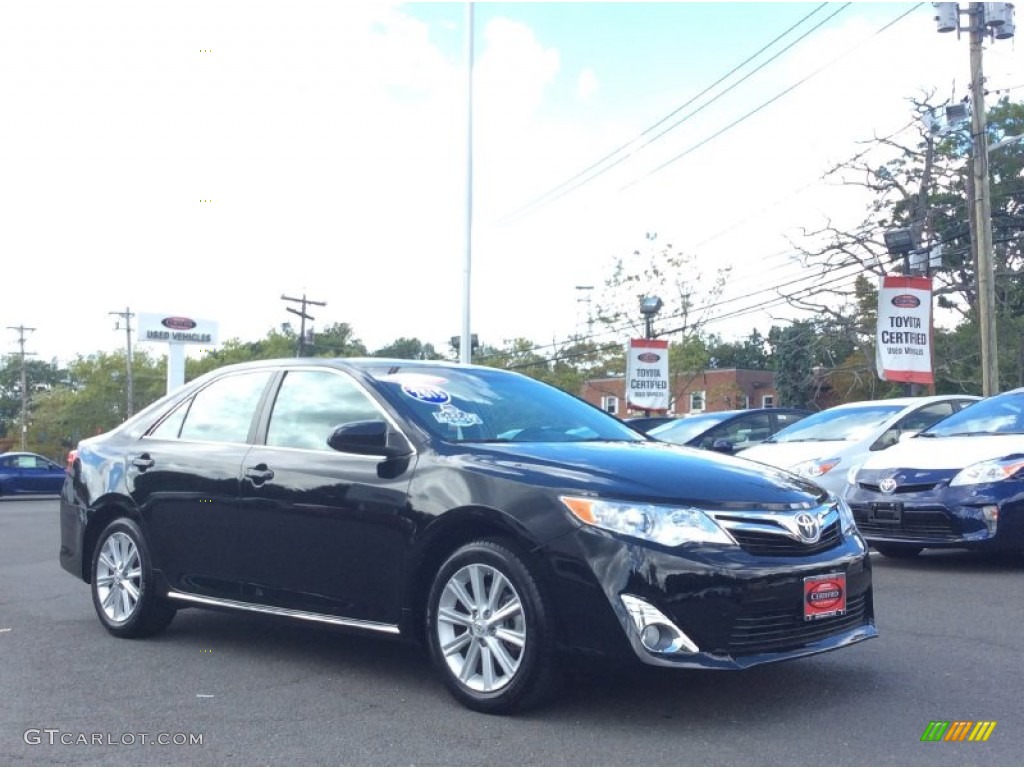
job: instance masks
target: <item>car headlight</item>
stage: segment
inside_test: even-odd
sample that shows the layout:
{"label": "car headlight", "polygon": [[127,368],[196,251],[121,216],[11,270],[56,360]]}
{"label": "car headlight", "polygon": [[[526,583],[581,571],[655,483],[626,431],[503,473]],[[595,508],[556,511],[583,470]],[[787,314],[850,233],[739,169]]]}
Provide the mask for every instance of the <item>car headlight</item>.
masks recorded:
{"label": "car headlight", "polygon": [[950,486],[959,486],[997,482],[1015,477],[1024,467],[1024,459],[1015,456],[1015,458],[990,460],[977,463],[963,469],[951,480]]}
{"label": "car headlight", "polygon": [[838,497],[837,502],[837,509],[839,514],[841,529],[844,534],[851,534],[857,531],[856,522],[851,509],[844,499]]}
{"label": "car headlight", "polygon": [[859,471],[861,464],[856,464],[849,469],[847,473],[846,480],[848,484],[852,485],[856,484],[857,475]]}
{"label": "car headlight", "polygon": [[791,467],[790,471],[802,476],[810,478],[815,478],[824,475],[829,472],[842,462],[840,457],[831,457],[833,458],[815,459],[802,462]]}
{"label": "car headlight", "polygon": [[692,507],[681,507],[629,502],[619,502],[602,499],[564,496],[559,498],[576,518],[584,523],[617,533],[669,546],[675,546],[686,543],[709,543],[736,544],[731,536],[703,511]]}

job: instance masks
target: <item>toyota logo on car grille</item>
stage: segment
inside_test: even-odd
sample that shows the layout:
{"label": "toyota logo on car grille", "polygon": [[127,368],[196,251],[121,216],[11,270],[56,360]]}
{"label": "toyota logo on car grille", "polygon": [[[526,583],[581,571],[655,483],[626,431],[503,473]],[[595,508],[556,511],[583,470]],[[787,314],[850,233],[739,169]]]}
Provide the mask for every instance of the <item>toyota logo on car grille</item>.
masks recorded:
{"label": "toyota logo on car grille", "polygon": [[879,490],[884,493],[893,493],[897,487],[897,481],[893,476],[882,480],[879,485]]}
{"label": "toyota logo on car grille", "polygon": [[819,539],[821,534],[821,528],[818,519],[810,513],[802,513],[796,516],[795,521],[798,534],[803,541],[810,544],[816,543]]}

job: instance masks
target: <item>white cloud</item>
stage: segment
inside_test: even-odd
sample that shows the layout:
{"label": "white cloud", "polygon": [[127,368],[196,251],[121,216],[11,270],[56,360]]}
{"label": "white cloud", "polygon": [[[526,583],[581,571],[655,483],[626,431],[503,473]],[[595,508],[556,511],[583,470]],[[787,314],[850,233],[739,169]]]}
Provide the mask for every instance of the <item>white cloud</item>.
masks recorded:
{"label": "white cloud", "polygon": [[589,101],[598,91],[600,87],[598,77],[592,68],[586,67],[580,73],[577,80],[576,96],[579,101]]}

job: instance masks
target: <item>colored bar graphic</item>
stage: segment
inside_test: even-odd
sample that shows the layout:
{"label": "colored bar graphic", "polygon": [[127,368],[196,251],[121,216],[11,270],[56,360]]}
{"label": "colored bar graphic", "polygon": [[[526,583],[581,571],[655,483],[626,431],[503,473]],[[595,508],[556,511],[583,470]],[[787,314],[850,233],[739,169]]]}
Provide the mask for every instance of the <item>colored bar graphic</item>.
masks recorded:
{"label": "colored bar graphic", "polygon": [[998,721],[982,721],[977,723],[968,740],[973,741],[987,741],[994,729]]}
{"label": "colored bar graphic", "polygon": [[997,725],[997,721],[930,721],[921,737],[920,741],[987,741]]}

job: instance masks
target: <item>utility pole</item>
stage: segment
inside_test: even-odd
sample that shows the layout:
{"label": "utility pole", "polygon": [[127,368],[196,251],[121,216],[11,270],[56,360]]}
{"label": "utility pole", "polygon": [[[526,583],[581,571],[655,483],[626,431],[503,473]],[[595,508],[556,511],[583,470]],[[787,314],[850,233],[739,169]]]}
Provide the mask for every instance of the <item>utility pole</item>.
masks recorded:
{"label": "utility pole", "polygon": [[935,3],[937,28],[940,33],[962,30],[958,19],[961,14],[967,15],[970,46],[972,128],[972,197],[970,207],[974,219],[977,293],[977,312],[980,334],[983,396],[990,396],[999,392],[998,353],[996,339],[996,303],[987,130],[984,98],[983,47],[986,36],[998,40],[1014,37],[1013,3],[991,3],[971,2],[966,12],[961,10],[958,3]]}
{"label": "utility pole", "polygon": [[[124,320],[125,326],[127,345],[127,382],[126,405],[126,418],[132,417],[134,411],[133,407],[134,401],[133,370],[132,337],[132,331],[131,320],[134,315],[127,306],[125,312],[109,312],[108,315],[116,315]],[[120,330],[120,322],[115,324],[115,330]]]}
{"label": "utility pole", "polygon": [[594,287],[593,285],[577,285],[575,288],[577,292],[577,318],[576,325],[578,329],[583,325],[580,321],[580,306],[585,305],[587,331],[589,336],[593,334],[593,319],[591,310],[592,294]]}
{"label": "utility pole", "polygon": [[983,394],[987,397],[999,392],[998,356],[996,333],[995,291],[994,280],[991,206],[984,97],[984,81],[982,57],[985,34],[984,3],[972,2],[969,15],[972,119],[974,208],[977,240],[978,321],[980,326]]}
{"label": "utility pole", "polygon": [[286,307],[287,311],[300,316],[301,320],[299,337],[297,342],[296,357],[303,357],[305,353],[306,327],[306,320],[313,320],[316,318],[306,313],[307,305],[326,306],[326,302],[316,301],[308,299],[304,292],[301,298],[291,297],[282,294],[281,299],[287,301],[301,303],[301,311],[291,307]]}
{"label": "utility pole", "polygon": [[37,329],[20,325],[18,326],[8,326],[8,329],[18,331],[19,335],[20,375],[21,404],[20,421],[21,430],[20,443],[20,451],[26,451],[27,431],[28,396],[26,361],[26,354],[35,354],[25,352],[25,332],[32,332]]}

